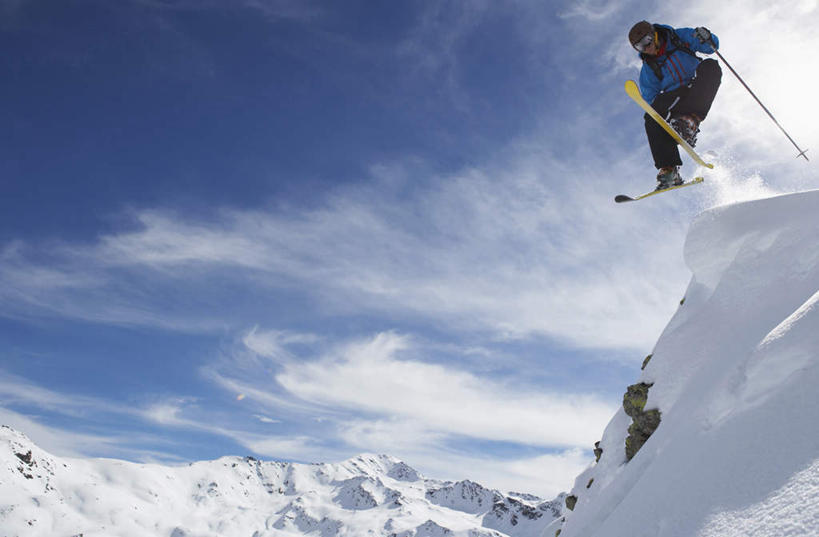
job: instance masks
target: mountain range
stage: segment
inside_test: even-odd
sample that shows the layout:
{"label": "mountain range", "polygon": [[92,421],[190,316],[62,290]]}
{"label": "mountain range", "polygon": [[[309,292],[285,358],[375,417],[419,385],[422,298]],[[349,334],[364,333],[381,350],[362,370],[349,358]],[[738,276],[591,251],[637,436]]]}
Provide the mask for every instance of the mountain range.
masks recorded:
{"label": "mountain range", "polygon": [[38,447],[22,433],[2,425],[0,436],[0,537],[43,535],[64,536],[263,537],[314,536],[463,537],[537,537],[562,516],[563,496],[548,501],[523,493],[503,494],[470,481],[451,482],[425,478],[401,460],[385,455],[362,455],[337,464],[302,464],[262,461],[252,457],[228,457],[181,466],[134,463],[110,459],[75,459],[55,457]]}

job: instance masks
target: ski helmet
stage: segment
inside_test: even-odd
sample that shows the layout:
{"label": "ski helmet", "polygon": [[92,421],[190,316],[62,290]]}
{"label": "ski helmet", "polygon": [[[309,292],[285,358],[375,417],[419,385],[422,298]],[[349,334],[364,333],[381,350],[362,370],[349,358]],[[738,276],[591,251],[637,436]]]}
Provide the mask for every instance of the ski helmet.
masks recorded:
{"label": "ski helmet", "polygon": [[643,20],[635,24],[631,29],[629,33],[629,39],[632,46],[633,46],[642,40],[646,35],[653,34],[655,30],[653,25],[647,21]]}

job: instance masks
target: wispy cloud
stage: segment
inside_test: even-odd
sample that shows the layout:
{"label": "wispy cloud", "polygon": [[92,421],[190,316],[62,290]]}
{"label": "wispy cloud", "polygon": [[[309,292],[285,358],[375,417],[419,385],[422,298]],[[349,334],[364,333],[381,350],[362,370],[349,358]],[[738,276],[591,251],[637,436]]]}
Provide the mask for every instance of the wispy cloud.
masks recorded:
{"label": "wispy cloud", "polygon": [[397,46],[396,54],[412,73],[414,78],[420,76],[426,79],[435,80],[437,85],[446,92],[454,105],[460,109],[466,109],[469,105],[469,97],[461,83],[459,70],[461,69],[458,47],[463,46],[464,42],[490,9],[492,4],[483,0],[477,0],[472,2],[448,4],[440,3],[428,4],[421,14],[419,21],[412,30]]}
{"label": "wispy cloud", "polygon": [[613,14],[623,9],[623,5],[606,1],[596,0],[571,1],[571,6],[558,15],[562,18],[571,18],[578,17],[590,21],[610,20]]}
{"label": "wispy cloud", "polygon": [[305,344],[309,344],[317,342],[319,338],[312,334],[302,334],[285,331],[260,331],[258,327],[253,327],[242,339],[242,344],[257,355],[267,358],[275,362],[283,363],[291,361],[293,357],[292,353],[286,349],[288,345]]}
{"label": "wispy cloud", "polygon": [[277,382],[292,395],[304,400],[332,407],[338,406],[370,414],[400,417],[414,423],[424,423],[428,431],[441,431],[478,438],[529,443],[544,446],[589,446],[613,413],[613,408],[591,396],[567,393],[563,394],[534,393],[516,386],[505,386],[450,367],[422,362],[413,356],[411,344],[406,338],[393,334],[380,334],[370,340],[353,343],[320,360],[290,364],[276,377]]}
{"label": "wispy cloud", "polygon": [[86,456],[89,452],[107,449],[111,452],[119,451],[127,446],[127,442],[120,443],[114,438],[110,436],[81,433],[68,429],[46,426],[30,416],[16,412],[0,406],[0,424],[7,425],[17,430],[25,433],[28,437],[42,448],[57,455],[75,457]]}
{"label": "wispy cloud", "polygon": [[7,406],[13,405],[30,407],[42,411],[56,412],[65,415],[76,417],[86,416],[101,408],[106,412],[126,414],[133,412],[129,407],[117,405],[104,404],[102,399],[51,390],[22,377],[0,370],[0,404]]}
{"label": "wispy cloud", "polygon": [[[58,456],[81,457],[94,456],[117,457],[146,462],[175,462],[183,460],[169,449],[175,443],[162,436],[150,433],[113,431],[101,424],[111,417],[126,418],[139,417],[141,410],[121,405],[108,400],[81,396],[53,391],[1,371],[4,378],[19,384],[16,388],[10,387],[8,382],[0,383],[0,424],[6,425],[23,432],[40,447]],[[58,425],[54,423],[71,423],[71,425]],[[69,420],[54,419],[66,416]]]}
{"label": "wispy cloud", "polygon": [[[668,229],[664,238],[642,236],[639,249],[634,241],[646,223],[614,211],[612,204],[588,185],[578,183],[573,190],[549,180],[564,172],[563,166],[546,154],[489,170],[469,169],[452,176],[435,176],[422,179],[408,199],[397,198],[408,181],[417,181],[424,170],[380,168],[372,184],[335,193],[321,208],[308,210],[248,211],[224,210],[213,219],[198,221],[155,211],[137,212],[137,229],[104,236],[92,247],[64,245],[61,258],[52,259],[48,271],[65,275],[66,283],[55,289],[15,280],[5,259],[0,274],[16,301],[70,316],[113,322],[130,322],[194,328],[220,327],[229,322],[202,294],[203,307],[172,314],[178,307],[157,307],[173,303],[155,289],[201,293],[215,274],[256,295],[263,293],[273,298],[280,289],[294,288],[321,303],[325,311],[387,314],[394,317],[444,321],[454,329],[482,331],[490,338],[524,338],[543,335],[583,347],[648,347],[672,311],[673,303],[665,298],[684,283],[686,270],[678,263],[679,253],[668,242],[669,233],[682,238],[683,229]],[[85,278],[93,278],[97,286],[91,290],[79,284],[71,285],[72,267],[86,266]],[[16,258],[14,274],[42,270],[38,263]]]}
{"label": "wispy cloud", "polygon": [[254,414],[254,417],[258,419],[260,421],[264,423],[274,424],[279,423],[282,421],[274,419],[267,416],[256,414]]}

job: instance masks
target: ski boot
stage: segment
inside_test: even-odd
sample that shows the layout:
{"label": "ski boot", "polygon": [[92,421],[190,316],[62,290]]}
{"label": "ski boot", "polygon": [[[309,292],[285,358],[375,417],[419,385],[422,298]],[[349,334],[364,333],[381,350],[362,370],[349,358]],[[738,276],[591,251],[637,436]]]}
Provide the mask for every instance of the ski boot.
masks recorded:
{"label": "ski boot", "polygon": [[657,191],[666,189],[675,186],[682,185],[684,182],[679,173],[677,166],[670,166],[668,167],[664,167],[659,170],[657,177],[658,184],[655,190]]}
{"label": "ski boot", "polygon": [[686,115],[681,115],[672,118],[669,123],[671,126],[680,136],[684,140],[693,148],[696,145],[697,135],[700,131],[699,129],[700,119],[695,114],[690,114]]}

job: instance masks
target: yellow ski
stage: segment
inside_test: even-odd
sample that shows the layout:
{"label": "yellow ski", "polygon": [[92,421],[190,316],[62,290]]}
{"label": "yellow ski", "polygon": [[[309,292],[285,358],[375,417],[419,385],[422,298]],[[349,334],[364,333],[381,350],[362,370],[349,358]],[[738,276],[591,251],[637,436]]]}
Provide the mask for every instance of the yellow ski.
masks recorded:
{"label": "yellow ski", "polygon": [[625,81],[625,92],[642,108],[659,124],[667,131],[690,156],[695,161],[700,165],[710,169],[714,167],[713,164],[707,163],[701,159],[689,144],[683,140],[675,130],[653,109],[649,103],[644,100],[640,93],[637,83],[632,80]]}
{"label": "yellow ski", "polygon": [[640,200],[641,199],[658,194],[700,183],[704,181],[704,177],[697,177],[689,181],[683,183],[683,184],[670,187],[665,189],[652,191],[636,197],[632,197],[622,194],[615,197],[615,202],[620,203]]}

